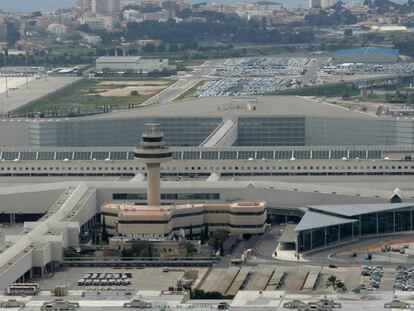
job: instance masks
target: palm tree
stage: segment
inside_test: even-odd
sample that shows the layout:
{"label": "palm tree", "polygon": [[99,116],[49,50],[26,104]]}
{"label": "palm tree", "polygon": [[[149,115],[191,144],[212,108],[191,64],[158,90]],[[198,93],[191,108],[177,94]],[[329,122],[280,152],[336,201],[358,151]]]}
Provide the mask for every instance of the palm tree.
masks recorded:
{"label": "palm tree", "polygon": [[331,275],[327,280],[326,282],[326,286],[327,288],[332,287],[333,287],[334,290],[336,290],[337,282],[337,277],[335,275]]}
{"label": "palm tree", "polygon": [[337,290],[339,290],[341,292],[345,292],[347,291],[347,287],[346,287],[345,283],[339,280],[336,281],[336,286]]}

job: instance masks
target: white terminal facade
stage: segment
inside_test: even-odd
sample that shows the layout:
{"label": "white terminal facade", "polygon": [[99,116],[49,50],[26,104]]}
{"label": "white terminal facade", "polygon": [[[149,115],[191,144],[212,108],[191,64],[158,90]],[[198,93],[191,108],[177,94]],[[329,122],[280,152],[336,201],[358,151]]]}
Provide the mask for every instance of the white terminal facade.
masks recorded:
{"label": "white terminal facade", "polygon": [[[31,123],[34,138],[39,140],[37,147],[0,147],[0,175],[11,180],[22,176],[26,184],[21,186],[12,185],[0,187],[0,221],[5,222],[25,222],[23,232],[6,238],[6,243],[0,250],[0,287],[6,287],[17,280],[46,273],[64,262],[63,248],[79,246],[79,236],[91,229],[103,213],[110,234],[135,238],[156,239],[169,238],[174,231],[183,229],[188,233],[191,228],[197,235],[200,226],[206,225],[211,229],[224,229],[233,234],[251,234],[264,232],[266,218],[299,221],[292,243],[300,253],[331,246],[338,242],[353,241],[372,235],[413,233],[414,189],[411,182],[414,171],[414,150],[412,142],[412,120],[381,119],[370,115],[350,111],[302,98],[284,97],[264,97],[257,100],[237,100],[224,104],[216,99],[191,100],[158,107],[152,107],[109,115],[70,120],[45,120]],[[135,145],[135,138],[128,134],[133,130],[144,136],[141,148],[121,147]],[[160,129],[165,135],[145,130],[144,123],[160,123]],[[378,222],[370,224],[365,232],[359,224],[363,224],[375,216]],[[89,141],[105,142],[112,147],[90,146]],[[107,180],[108,176],[130,176],[130,179]],[[115,136],[114,125],[116,129],[129,128],[119,136]],[[92,147],[70,147],[72,140],[80,144]],[[389,131],[377,132],[381,126],[389,126]],[[168,148],[163,145],[164,140],[174,147]],[[6,122],[18,126],[24,122]],[[44,183],[37,182],[38,177],[46,179]],[[20,133],[9,130],[12,136]],[[405,126],[410,130],[400,133]],[[66,138],[64,132],[74,136]],[[321,224],[320,219],[330,220]]]}

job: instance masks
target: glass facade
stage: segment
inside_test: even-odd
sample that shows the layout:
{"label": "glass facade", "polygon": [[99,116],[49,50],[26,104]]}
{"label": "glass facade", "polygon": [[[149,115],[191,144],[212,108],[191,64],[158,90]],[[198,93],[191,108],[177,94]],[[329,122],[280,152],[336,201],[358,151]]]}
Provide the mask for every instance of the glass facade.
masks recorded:
{"label": "glass facade", "polygon": [[414,231],[414,206],[399,210],[395,210],[358,215],[349,219],[356,221],[348,223],[309,230],[299,231],[297,238],[297,247],[300,252],[306,251],[356,239],[366,236],[387,235],[402,232]]}
{"label": "glass facade", "polygon": [[239,117],[238,122],[238,138],[237,145],[242,146],[305,146],[305,117]]}

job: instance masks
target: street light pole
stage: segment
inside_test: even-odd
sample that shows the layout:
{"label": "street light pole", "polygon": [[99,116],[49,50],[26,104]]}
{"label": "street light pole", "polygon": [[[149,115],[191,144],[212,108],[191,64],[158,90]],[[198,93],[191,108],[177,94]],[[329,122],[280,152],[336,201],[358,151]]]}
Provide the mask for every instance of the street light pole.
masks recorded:
{"label": "street light pole", "polygon": [[[7,72],[5,72],[5,80],[6,94],[6,98],[9,97],[8,90],[8,83]],[[7,69],[7,62],[6,51],[4,51],[4,65],[6,71]]]}
{"label": "street light pole", "polygon": [[[26,74],[26,87],[28,90],[29,86],[28,73],[28,72]],[[28,53],[26,50],[26,70],[28,70]]]}
{"label": "street light pole", "polygon": [[46,67],[47,63],[47,51],[48,50],[44,49],[44,62],[45,78],[46,82],[47,80],[47,71]]}

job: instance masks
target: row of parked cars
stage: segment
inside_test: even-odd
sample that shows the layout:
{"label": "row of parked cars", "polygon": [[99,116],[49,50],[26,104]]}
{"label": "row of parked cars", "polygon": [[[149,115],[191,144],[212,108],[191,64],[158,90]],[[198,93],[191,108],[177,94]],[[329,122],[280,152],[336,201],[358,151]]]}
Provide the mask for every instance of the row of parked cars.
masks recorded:
{"label": "row of parked cars", "polygon": [[89,272],[85,274],[84,274],[83,278],[86,279],[125,279],[133,277],[131,276],[133,275],[129,272],[119,273],[93,273]]}
{"label": "row of parked cars", "polygon": [[132,274],[130,273],[87,273],[77,282],[78,286],[92,286],[90,285],[99,286],[125,286],[131,284],[131,280]]}
{"label": "row of parked cars", "polygon": [[333,74],[379,74],[377,73],[386,74],[414,74],[414,64],[405,63],[389,64],[379,64],[357,63],[351,64],[330,65],[322,67],[319,71],[320,75]]}
{"label": "row of parked cars", "polygon": [[130,279],[79,279],[77,283],[79,287],[80,286],[92,286],[90,285],[99,286],[114,286],[112,285],[119,286],[123,286],[130,285],[131,283]]}
{"label": "row of parked cars", "polygon": [[221,96],[257,95],[272,93],[289,87],[298,87],[299,83],[297,79],[274,77],[239,78],[237,77],[227,77],[225,78],[213,78],[197,89],[194,95],[196,97]]}
{"label": "row of parked cars", "polygon": [[394,290],[410,291],[414,291],[414,267],[407,269],[406,267],[402,266],[398,266],[396,270],[395,281],[394,286]]}
{"label": "row of parked cars", "polygon": [[383,271],[382,266],[378,265],[374,266],[369,266],[365,265],[361,267],[361,275],[364,276],[368,276],[369,278],[368,284],[361,284],[360,287],[361,290],[373,291],[377,290],[380,286],[381,280],[383,275]]}

